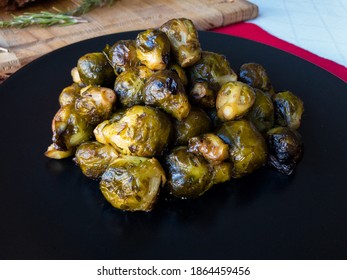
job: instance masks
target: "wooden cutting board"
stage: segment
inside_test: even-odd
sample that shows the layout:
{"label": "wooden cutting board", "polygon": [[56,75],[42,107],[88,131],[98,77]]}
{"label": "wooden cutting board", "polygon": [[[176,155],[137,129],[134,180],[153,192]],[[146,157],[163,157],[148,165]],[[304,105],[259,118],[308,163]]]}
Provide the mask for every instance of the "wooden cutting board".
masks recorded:
{"label": "wooden cutting board", "polygon": [[[8,53],[0,49],[0,75],[6,77],[31,61],[53,50],[78,41],[106,34],[157,27],[171,18],[182,17],[190,18],[195,24],[198,30],[207,30],[254,18],[258,15],[258,7],[250,2],[241,0],[130,0],[120,0],[113,5],[95,9],[82,17],[89,22],[69,26],[35,27],[29,27],[21,29],[0,29],[0,47],[7,49]],[[52,0],[50,1],[42,1],[14,13],[18,15],[24,12],[38,12],[44,10],[52,11],[52,6],[62,11],[72,9],[82,0]],[[0,12],[0,19],[5,20],[11,18],[7,12]]]}

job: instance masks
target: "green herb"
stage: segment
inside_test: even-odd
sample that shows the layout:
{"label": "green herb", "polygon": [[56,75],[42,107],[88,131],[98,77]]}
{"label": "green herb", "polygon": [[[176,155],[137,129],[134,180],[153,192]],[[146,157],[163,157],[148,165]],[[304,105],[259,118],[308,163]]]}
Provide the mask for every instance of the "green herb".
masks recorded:
{"label": "green herb", "polygon": [[5,21],[0,21],[0,28],[7,28],[14,27],[21,28],[33,25],[45,26],[60,25],[65,26],[84,22],[88,21],[80,17],[82,15],[87,13],[91,10],[97,7],[101,7],[107,4],[112,5],[116,0],[83,0],[81,4],[76,8],[70,11],[66,12],[62,12],[56,9],[55,8],[56,12],[52,12],[42,11],[38,13],[24,13],[18,16],[13,16],[11,20]]}
{"label": "green herb", "polygon": [[80,17],[77,17],[60,13],[56,13],[46,12],[43,11],[39,13],[25,13],[19,16],[13,16],[12,20],[6,21],[0,21],[0,27],[5,28],[16,27],[21,28],[32,25],[48,26],[60,24],[58,25],[69,25],[84,22],[88,22]]}

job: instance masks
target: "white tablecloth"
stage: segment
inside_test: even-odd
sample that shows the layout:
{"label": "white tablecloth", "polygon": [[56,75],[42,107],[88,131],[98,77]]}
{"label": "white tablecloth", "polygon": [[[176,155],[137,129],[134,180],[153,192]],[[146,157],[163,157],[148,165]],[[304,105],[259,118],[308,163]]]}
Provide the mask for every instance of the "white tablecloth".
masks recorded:
{"label": "white tablecloth", "polygon": [[347,0],[255,0],[251,0],[251,2],[258,5],[259,9],[259,16],[250,22],[256,24],[271,34],[322,57],[329,59],[347,67]]}

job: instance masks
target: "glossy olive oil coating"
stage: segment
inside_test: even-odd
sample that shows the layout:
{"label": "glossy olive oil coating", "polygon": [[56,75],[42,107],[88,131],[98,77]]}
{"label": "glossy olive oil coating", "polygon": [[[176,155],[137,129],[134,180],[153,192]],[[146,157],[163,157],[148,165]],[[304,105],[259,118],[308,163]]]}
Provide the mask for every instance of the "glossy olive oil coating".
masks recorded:
{"label": "glossy olive oil coating", "polygon": [[213,164],[217,164],[222,162],[228,159],[229,155],[229,148],[227,144],[223,142],[223,140],[216,135],[211,133],[207,133],[202,135],[190,138],[188,144],[188,151],[204,157],[208,161]]}
{"label": "glossy olive oil coating", "polygon": [[245,117],[252,122],[261,133],[265,133],[269,130],[274,126],[274,105],[270,95],[258,89],[254,89],[256,96],[255,101],[252,107]]}
{"label": "glossy olive oil coating", "polygon": [[76,147],[86,141],[90,140],[93,135],[93,127],[85,120],[81,116],[77,114],[73,104],[69,104],[60,108],[53,118],[52,123],[52,133],[53,131],[52,142],[53,142],[48,148],[45,154],[48,157],[56,159],[60,159],[64,158],[69,157],[75,152]]}
{"label": "glossy olive oil coating", "polygon": [[239,178],[251,173],[266,164],[267,154],[267,149],[265,141],[263,137],[257,129],[247,120],[239,120],[237,121],[231,121],[223,123],[223,124],[217,132],[217,134],[223,141],[229,145],[229,158],[233,164],[232,175],[235,178]]}
{"label": "glossy olive oil coating", "polygon": [[199,61],[187,69],[191,84],[192,91],[190,93],[191,98],[199,105],[206,108],[211,108],[215,107],[215,100],[218,92],[221,87],[227,82],[232,81],[236,81],[237,77],[236,73],[232,70],[228,61],[223,55],[211,52],[206,51],[202,51],[201,57]]}
{"label": "glossy olive oil coating", "polygon": [[72,82],[62,90],[59,96],[59,108],[52,121],[52,142],[44,155],[54,159],[61,159],[73,156],[82,173],[91,179],[100,181],[100,191],[107,201],[115,208],[126,211],[151,211],[162,189],[164,193],[180,199],[197,198],[205,193],[214,185],[246,176],[267,164],[275,170],[286,175],[292,174],[303,155],[303,144],[299,131],[304,110],[303,101],[290,91],[275,92],[265,67],[255,62],[245,63],[239,68],[239,77],[228,63],[234,58],[218,53],[202,50],[193,21],[185,18],[174,18],[157,27],[139,32],[135,38],[113,42],[101,51],[96,50],[81,56],[71,71]]}
{"label": "glossy olive oil coating", "polygon": [[297,164],[301,160],[303,153],[303,143],[300,134],[296,131],[287,127],[277,127],[272,129],[267,132],[267,141],[269,153],[268,156],[268,164],[275,169],[280,172],[284,174],[289,175],[293,172]]}
{"label": "glossy olive oil coating", "polygon": [[176,72],[169,70],[162,70],[156,72],[149,78],[145,84],[142,89],[142,94],[144,102],[147,105],[155,106],[163,110],[177,119],[181,120],[187,117],[189,113],[191,106],[189,102],[188,97],[185,92],[185,88]]}
{"label": "glossy olive oil coating", "polygon": [[212,131],[212,124],[211,120],[205,111],[199,107],[193,106],[190,111],[187,117],[181,120],[176,119],[173,123],[174,127],[174,134],[175,132],[174,142],[176,146],[187,145],[190,138]]}
{"label": "glossy olive oil coating", "polygon": [[207,191],[213,184],[211,177],[213,171],[211,167],[203,157],[187,151],[187,147],[183,146],[175,149],[166,157],[166,161],[168,181],[166,186],[171,194],[177,197],[186,198],[198,197]]}
{"label": "glossy olive oil coating", "polygon": [[197,31],[192,21],[188,19],[182,18],[177,19],[173,19],[168,21],[160,27],[160,30],[164,32],[167,36],[171,44],[171,48],[176,60],[180,66],[185,67],[183,68],[193,65],[200,59],[201,55],[201,48],[199,40]]}
{"label": "glossy olive oil coating", "polygon": [[137,58],[136,49],[136,45],[135,40],[120,40],[111,46],[107,45],[104,49],[103,52],[108,60],[109,64],[113,67],[114,70],[117,75],[123,72],[129,68],[138,66],[141,64],[139,59]]}
{"label": "glossy olive oil coating", "polygon": [[102,176],[100,184],[100,190],[109,203],[116,208],[129,211],[150,211],[156,201],[160,191],[160,187],[165,184],[166,180],[165,173],[160,164],[155,158],[148,159],[150,158],[127,156],[122,157],[114,160],[105,171]]}
{"label": "glossy olive oil coating", "polygon": [[136,39],[136,49],[137,57],[141,62],[145,66],[152,70],[162,70],[166,68],[170,61],[170,41],[165,33],[157,29],[149,29],[140,33],[139,33]]}
{"label": "glossy olive oil coating", "polygon": [[102,52],[96,52],[94,53],[90,53],[86,54],[79,59],[77,63],[77,68],[79,76],[81,82],[84,86],[91,85],[108,86],[112,86],[114,82],[115,78],[115,74],[113,69]]}
{"label": "glossy olive oil coating", "polygon": [[78,165],[81,169],[84,175],[92,179],[99,179],[108,167],[111,161],[119,157],[119,154],[112,146],[103,144],[96,141],[92,141],[83,143],[78,147],[76,151],[74,160]]}
{"label": "glossy olive oil coating", "polygon": [[91,125],[96,125],[110,117],[116,100],[116,96],[115,92],[111,89],[103,87],[90,86],[80,93],[80,95],[75,101],[75,109],[78,114]]}
{"label": "glossy olive oil coating", "polygon": [[212,187],[213,185],[224,182],[231,179],[231,174],[232,166],[229,162],[225,162],[214,165],[209,163],[203,156],[188,151],[188,147],[184,146],[180,146],[172,150],[172,152],[165,157],[165,165],[167,173],[167,183],[165,186],[169,193],[175,197],[184,198],[195,198],[202,195]]}
{"label": "glossy olive oil coating", "polygon": [[158,156],[162,154],[169,142],[172,132],[172,125],[170,119],[162,112],[158,109],[146,106],[135,105],[127,110],[119,120],[115,122],[111,122],[107,120],[97,126],[94,131],[96,140],[102,143],[111,145],[120,153],[126,155],[130,155],[146,157]]}
{"label": "glossy olive oil coating", "polygon": [[118,102],[121,106],[127,107],[131,107],[135,105],[145,104],[144,103],[142,92],[142,89],[146,81],[150,78],[153,73],[154,72],[145,66],[140,66],[136,67],[131,67],[126,70],[119,75],[116,80],[114,86],[114,90],[117,96]]}
{"label": "glossy olive oil coating", "polygon": [[253,89],[248,85],[238,81],[232,81],[224,84],[219,91],[217,97],[216,102],[216,106],[218,118],[224,121],[228,121],[241,118],[251,109],[255,101],[255,93]]}
{"label": "glossy olive oil coating", "polygon": [[246,63],[244,64],[240,67],[239,76],[240,81],[246,83],[254,88],[259,89],[272,95],[274,92],[270,79],[265,68],[261,65],[257,63],[251,62],[253,63]]}
{"label": "glossy olive oil coating", "polygon": [[296,130],[300,127],[302,115],[304,111],[303,101],[296,95],[289,91],[283,91],[285,92],[280,92],[274,95],[273,98],[275,113],[275,120],[278,125],[282,126],[286,126]]}

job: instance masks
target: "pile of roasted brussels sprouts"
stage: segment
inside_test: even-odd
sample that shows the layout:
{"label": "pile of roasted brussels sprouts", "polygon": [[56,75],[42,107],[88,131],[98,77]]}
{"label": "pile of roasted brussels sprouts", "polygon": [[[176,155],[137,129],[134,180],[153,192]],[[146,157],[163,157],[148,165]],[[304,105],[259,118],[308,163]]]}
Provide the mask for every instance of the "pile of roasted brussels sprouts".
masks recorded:
{"label": "pile of roasted brussels sprouts", "polygon": [[170,20],[157,29],[150,29],[138,34],[136,40],[121,40],[111,46],[107,45],[102,52],[88,53],[78,59],[77,66],[71,70],[73,84],[63,89],[59,97],[60,107],[52,121],[53,141],[45,153],[47,157],[58,159],[74,156],[74,160],[86,176],[100,181],[100,190],[110,204],[119,209],[133,211],[147,211],[151,210],[161,190],[180,198],[192,198],[200,196],[216,184],[245,176],[268,163],[273,168],[287,175],[291,174],[302,156],[303,146],[298,130],[304,109],[302,100],[290,91],[275,92],[265,69],[258,63],[247,63],[241,66],[238,75],[232,70],[226,57],[221,54],[201,50],[197,32],[191,20],[182,18]]}

